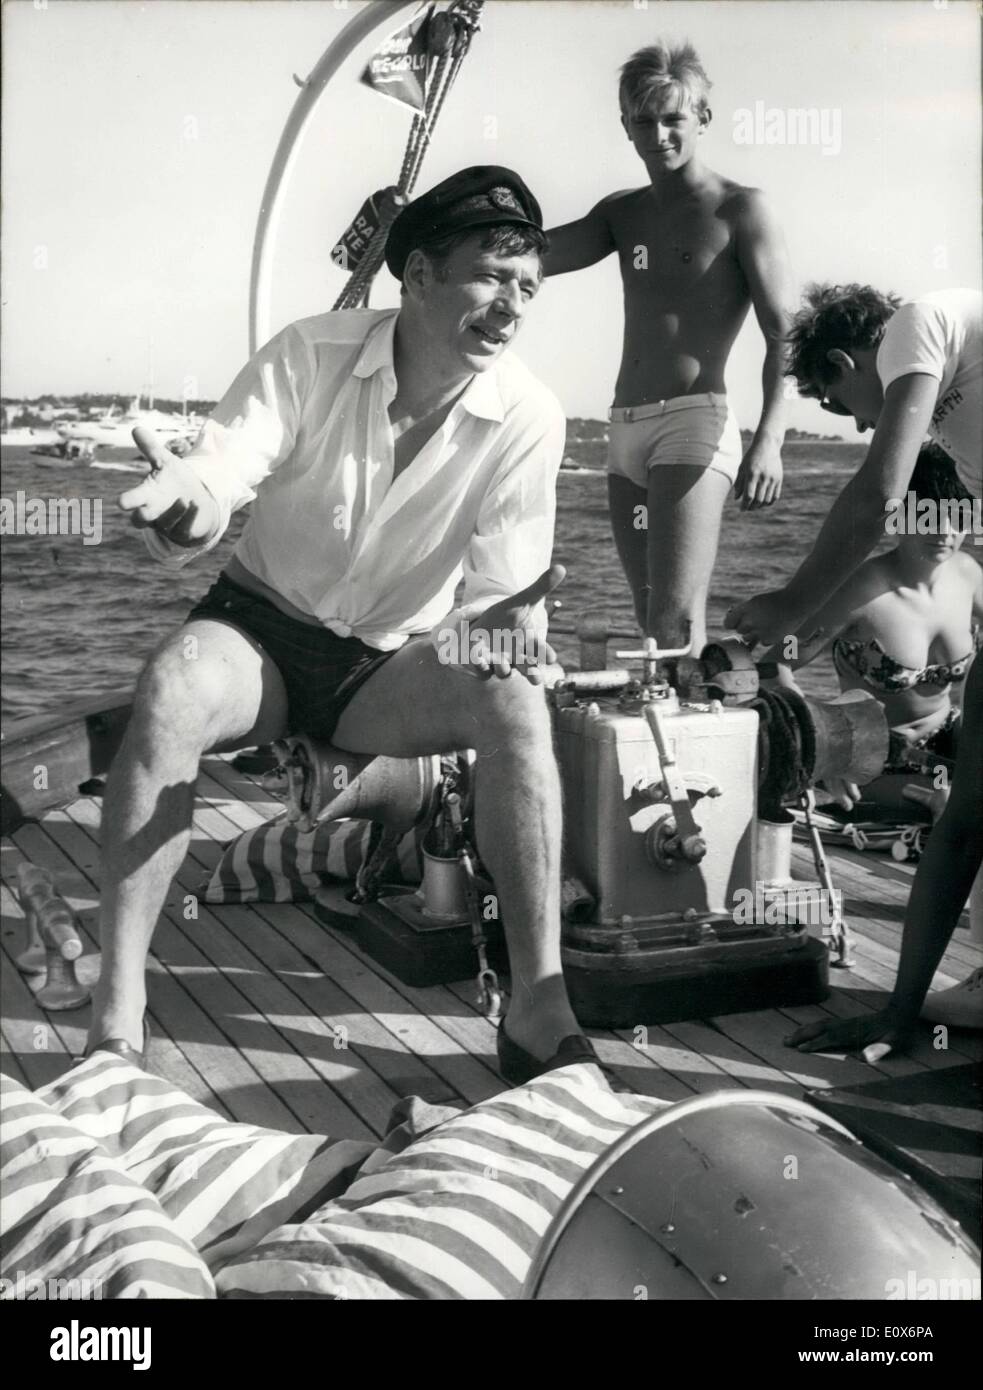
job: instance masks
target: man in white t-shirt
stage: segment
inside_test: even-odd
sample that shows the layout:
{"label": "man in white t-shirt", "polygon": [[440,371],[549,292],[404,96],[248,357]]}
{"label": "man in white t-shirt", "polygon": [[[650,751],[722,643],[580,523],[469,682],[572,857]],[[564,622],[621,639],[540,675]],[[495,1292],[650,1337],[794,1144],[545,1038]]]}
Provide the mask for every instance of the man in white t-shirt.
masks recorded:
{"label": "man in white t-shirt", "polygon": [[[94,997],[88,1051],[108,1050],[143,1064],[146,957],[153,929],[188,845],[199,758],[206,750],[238,748],[304,731],[354,753],[412,757],[471,746],[477,753],[475,812],[480,851],[496,883],[510,956],[512,995],[497,1047],[502,1074],[516,1084],[553,1067],[597,1059],[569,1007],[560,964],[561,798],[540,664],[551,661],[543,600],[563,574],[551,564],[555,492],[566,424],[557,398],[506,352],[541,282],[545,236],[538,204],[517,174],[494,165],[464,169],[405,207],[390,230],[385,259],[403,289],[399,311],[352,310],[309,318],[285,329],[244,367],[184,460],[143,439],[153,473],[119,500],[160,560],[173,568],[218,543],[234,510],[253,502],[247,526],[220,579],[151,658],[139,681],[126,737],[109,776],[103,817],[102,972]],[[462,605],[454,605],[455,586],[463,578]]]}
{"label": "man in white t-shirt", "polygon": [[886,514],[896,514],[898,501],[905,498],[918,451],[926,436],[934,438],[953,460],[961,480],[977,500],[983,496],[983,294],[966,288],[932,292],[905,304],[869,286],[812,286],[789,334],[789,373],[797,379],[800,394],[818,399],[825,411],[855,418],[859,432],[875,428],[866,460],[838,497],[810,554],[784,589],[758,595],[732,608],[726,619],[748,640],[772,644],[800,631],[872,551],[884,534]]}
{"label": "man in white t-shirt", "polygon": [[[749,642],[781,643],[789,635],[809,636],[809,621],[876,546],[884,533],[886,513],[898,516],[897,503],[906,496],[918,451],[928,434],[951,456],[962,482],[977,500],[983,495],[983,405],[982,294],[965,288],[934,292],[905,304],[866,286],[812,286],[805,307],[793,321],[789,367],[803,395],[819,398],[824,410],[855,418],[860,431],[875,427],[866,461],[838,497],[812,551],[785,589],[757,596],[731,610],[727,617]],[[967,682],[962,732],[950,800],[921,860],[906,913],[897,980],[885,1008],[861,1018],[804,1025],[786,1043],[805,1052],[854,1047],[871,1062],[907,1047],[932,980],[981,865],[983,838],[979,815],[979,771],[983,745],[983,667],[976,663]],[[945,1000],[948,1021],[979,1028],[983,979],[978,969]],[[930,997],[926,1018],[944,1016]]]}

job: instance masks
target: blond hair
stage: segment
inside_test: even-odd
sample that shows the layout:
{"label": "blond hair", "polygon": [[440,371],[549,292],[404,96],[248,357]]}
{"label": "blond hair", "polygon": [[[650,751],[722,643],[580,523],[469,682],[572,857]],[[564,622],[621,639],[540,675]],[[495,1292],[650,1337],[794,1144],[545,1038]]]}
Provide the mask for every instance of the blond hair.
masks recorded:
{"label": "blond hair", "polygon": [[669,90],[679,97],[684,92],[689,95],[694,110],[701,113],[707,109],[709,92],[712,85],[694,47],[687,41],[670,45],[660,40],[654,44],[638,50],[622,67],[619,85],[619,100],[623,112],[628,115],[637,115],[648,103],[654,94]]}

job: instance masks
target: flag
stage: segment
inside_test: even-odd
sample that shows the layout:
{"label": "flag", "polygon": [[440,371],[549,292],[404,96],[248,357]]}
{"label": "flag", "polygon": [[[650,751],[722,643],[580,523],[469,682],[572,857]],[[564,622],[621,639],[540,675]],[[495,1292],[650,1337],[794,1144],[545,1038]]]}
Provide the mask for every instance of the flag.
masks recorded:
{"label": "flag", "polygon": [[425,85],[427,72],[429,23],[435,7],[430,4],[425,10],[390,36],[370,60],[360,80],[382,94],[410,107],[415,111],[423,111],[425,102]]}

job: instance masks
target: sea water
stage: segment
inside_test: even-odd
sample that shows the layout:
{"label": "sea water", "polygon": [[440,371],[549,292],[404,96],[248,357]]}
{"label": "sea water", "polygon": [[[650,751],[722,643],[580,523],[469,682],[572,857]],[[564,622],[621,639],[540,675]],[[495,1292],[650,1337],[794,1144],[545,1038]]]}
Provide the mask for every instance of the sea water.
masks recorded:
{"label": "sea water", "polygon": [[[102,507],[100,544],[85,544],[81,535],[9,535],[2,544],[2,713],[5,720],[57,709],[70,701],[131,688],[140,666],[160,639],[176,626],[222,568],[246,517],[234,516],[229,535],[214,551],[175,574],[153,562],[141,538],[115,504],[120,493],[139,482],[139,462],[122,450],[106,455],[117,467],[108,469],[33,455],[26,447],[3,450],[3,497],[75,498]],[[820,441],[790,443],[783,449],[786,477],[783,500],[768,510],[744,513],[733,499],[727,503],[709,607],[710,634],[723,635],[723,615],[735,600],[781,585],[807,553],[835,497],[864,456],[864,445]],[[567,567],[568,578],[556,595],[568,617],[585,610],[607,614],[613,626],[634,630],[629,594],[610,535],[607,513],[602,424],[593,433],[580,427],[581,438],[568,440],[567,456],[574,465],[559,476],[555,559]],[[825,657],[802,673],[801,684],[815,694],[831,697],[839,688]],[[575,664],[576,644],[572,638],[556,639],[561,659]]]}

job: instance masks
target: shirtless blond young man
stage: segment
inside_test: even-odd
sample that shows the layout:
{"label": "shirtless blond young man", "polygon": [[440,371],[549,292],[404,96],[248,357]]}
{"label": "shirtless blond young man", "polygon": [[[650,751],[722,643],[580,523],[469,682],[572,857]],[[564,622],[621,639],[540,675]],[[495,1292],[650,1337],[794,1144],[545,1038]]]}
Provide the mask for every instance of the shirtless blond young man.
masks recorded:
{"label": "shirtless blond young man", "polygon": [[[781,496],[782,476],[784,338],[791,281],[783,241],[759,190],[743,187],[707,168],[696,155],[710,122],[709,81],[693,47],[656,44],[638,51],[623,67],[619,91],[622,125],[647,170],[649,185],[607,196],[582,219],[551,230],[545,273],[555,275],[588,267],[617,251],[624,285],[625,329],[623,353],[612,410],[608,465],[610,510],[615,542],[633,594],[638,624],[663,647],[683,646],[689,629],[695,655],[706,642],[706,600],[717,549],[722,509],[731,486],[746,510],[770,506]],[[761,416],[750,447],[744,454],[738,423],[726,400],[724,374],[729,354],[751,304],[766,342]]]}

